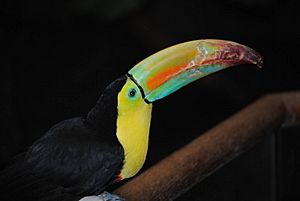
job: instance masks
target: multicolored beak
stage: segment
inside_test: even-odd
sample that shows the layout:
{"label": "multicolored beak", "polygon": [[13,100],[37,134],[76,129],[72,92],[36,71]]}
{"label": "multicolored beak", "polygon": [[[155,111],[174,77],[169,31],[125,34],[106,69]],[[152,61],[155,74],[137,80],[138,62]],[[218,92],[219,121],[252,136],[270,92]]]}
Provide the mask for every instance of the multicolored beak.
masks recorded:
{"label": "multicolored beak", "polygon": [[140,62],[131,69],[128,74],[142,89],[144,93],[144,97],[145,101],[150,102],[163,98],[190,83],[210,74],[224,69],[228,67],[240,64],[255,64],[259,67],[262,67],[263,61],[259,53],[248,47],[234,42],[221,40],[198,40],[182,43],[168,48],[156,53]]}

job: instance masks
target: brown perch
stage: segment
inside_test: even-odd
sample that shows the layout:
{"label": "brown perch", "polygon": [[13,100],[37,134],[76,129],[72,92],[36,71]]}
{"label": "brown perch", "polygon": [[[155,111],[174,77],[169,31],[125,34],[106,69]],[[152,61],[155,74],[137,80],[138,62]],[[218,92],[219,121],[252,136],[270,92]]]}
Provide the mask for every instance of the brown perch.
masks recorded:
{"label": "brown perch", "polygon": [[190,143],[178,150],[149,169],[122,186],[113,192],[130,201],[162,201],[173,200],[180,196],[209,175],[254,145],[261,139],[272,133],[277,131],[280,127],[288,125],[293,125],[300,122],[300,92],[290,92],[265,96],[260,99],[205,133],[198,137]]}

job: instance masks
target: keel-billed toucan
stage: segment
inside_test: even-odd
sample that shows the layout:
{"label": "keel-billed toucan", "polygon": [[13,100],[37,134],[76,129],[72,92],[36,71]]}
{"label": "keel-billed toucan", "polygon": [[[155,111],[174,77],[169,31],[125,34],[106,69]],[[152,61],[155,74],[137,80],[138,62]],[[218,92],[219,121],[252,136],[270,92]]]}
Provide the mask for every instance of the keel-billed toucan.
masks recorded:
{"label": "keel-billed toucan", "polygon": [[0,173],[0,200],[11,201],[77,201],[86,196],[100,194],[109,185],[117,181],[134,176],[141,168],[144,163],[147,154],[152,105],[156,100],[163,98],[184,86],[196,80],[212,73],[234,65],[250,63],[262,66],[262,57],[252,49],[237,43],[221,40],[196,40],[176,45],[163,50],[147,58],[136,65],[125,75],[114,81],[105,89],[94,108],[89,111],[86,117],[78,117],[62,121],[54,126],[31,146],[26,153],[21,154],[14,159],[9,166]]}

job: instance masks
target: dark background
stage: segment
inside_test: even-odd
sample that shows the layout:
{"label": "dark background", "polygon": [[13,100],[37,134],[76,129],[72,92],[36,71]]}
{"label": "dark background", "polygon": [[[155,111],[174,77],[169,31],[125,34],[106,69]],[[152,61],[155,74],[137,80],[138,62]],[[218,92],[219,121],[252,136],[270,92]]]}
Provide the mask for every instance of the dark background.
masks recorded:
{"label": "dark background", "polygon": [[[70,117],[85,115],[95,103],[105,86],[118,77],[124,74],[139,61],[157,51],[174,44],[194,39],[215,38],[236,41],[254,48],[264,56],[265,68],[259,69],[250,65],[244,65],[207,77],[160,101],[154,107],[148,158],[145,165],[145,169],[248,104],[265,94],[300,89],[300,69],[298,65],[300,44],[299,19],[299,0],[192,0],[188,1],[170,0],[42,0],[30,0],[26,1],[2,0],[0,4],[1,20],[0,34],[1,42],[0,93],[0,164],[1,168],[12,156],[24,150],[54,124]],[[204,181],[178,200],[228,200],[232,201],[249,200],[299,200],[298,189],[300,154],[299,127],[286,130],[263,141],[252,150],[232,162]]]}

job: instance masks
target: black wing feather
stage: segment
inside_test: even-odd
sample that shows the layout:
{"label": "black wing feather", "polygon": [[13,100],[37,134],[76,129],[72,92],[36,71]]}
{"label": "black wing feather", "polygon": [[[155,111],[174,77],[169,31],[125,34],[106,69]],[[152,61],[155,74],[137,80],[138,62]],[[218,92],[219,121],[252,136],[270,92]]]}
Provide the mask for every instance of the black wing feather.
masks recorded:
{"label": "black wing feather", "polygon": [[75,201],[84,196],[100,194],[107,185],[114,180],[121,169],[124,157],[123,150],[117,140],[107,142],[97,131],[87,128],[82,118],[74,118],[61,122],[52,128],[41,138],[32,145],[28,152],[17,158],[10,167],[0,173],[1,184],[0,187],[0,197],[6,196],[4,200],[44,200]]}

